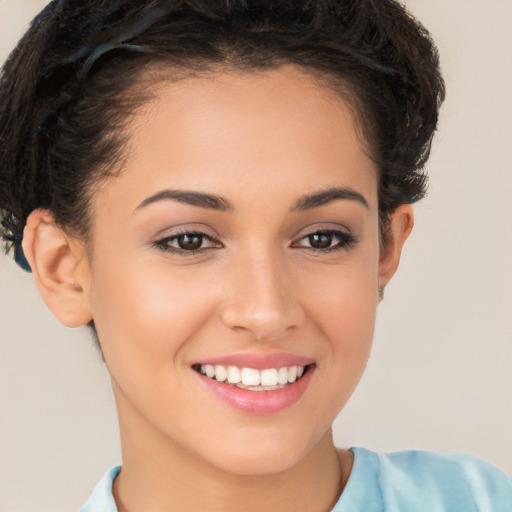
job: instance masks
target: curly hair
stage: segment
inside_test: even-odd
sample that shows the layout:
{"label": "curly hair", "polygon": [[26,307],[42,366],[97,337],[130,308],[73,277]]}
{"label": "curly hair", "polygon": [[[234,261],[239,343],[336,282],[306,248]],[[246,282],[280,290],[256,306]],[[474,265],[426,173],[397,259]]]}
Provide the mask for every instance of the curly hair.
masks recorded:
{"label": "curly hair", "polygon": [[26,217],[36,208],[50,209],[57,223],[70,233],[87,239],[90,228],[90,208],[94,185],[112,173],[123,157],[127,124],[134,110],[148,98],[143,87],[134,86],[152,69],[166,68],[165,80],[226,69],[242,70],[273,69],[292,63],[325,82],[354,106],[370,154],[379,169],[379,213],[382,228],[396,206],[417,201],[425,195],[427,182],[425,168],[445,91],[436,48],[427,30],[394,0],[148,0],[57,0],[50,3],[33,22],[5,64],[0,75],[0,232],[7,253],[13,249],[16,261],[26,270],[30,270],[20,248]]}

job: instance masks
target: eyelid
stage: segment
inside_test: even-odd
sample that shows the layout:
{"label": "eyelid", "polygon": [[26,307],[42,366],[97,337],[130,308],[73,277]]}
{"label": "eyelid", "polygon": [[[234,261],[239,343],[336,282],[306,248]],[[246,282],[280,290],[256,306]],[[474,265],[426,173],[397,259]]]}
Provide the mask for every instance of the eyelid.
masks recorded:
{"label": "eyelid", "polygon": [[[181,228],[155,240],[151,245],[163,251],[168,253],[186,256],[194,256],[202,254],[206,251],[223,247],[223,243],[218,240],[209,234],[194,228]],[[172,247],[168,244],[182,236],[186,235],[193,236],[198,236],[208,241],[214,245],[213,247],[200,248],[196,250],[187,250],[176,247]]]}
{"label": "eyelid", "polygon": [[353,236],[352,231],[349,227],[340,224],[324,223],[315,223],[304,228],[296,232],[296,235],[292,238],[295,240],[299,240],[303,238],[314,234],[320,232],[338,232],[348,236]]}
{"label": "eyelid", "polygon": [[[189,227],[182,227],[182,228],[168,234],[154,241],[151,245],[165,252],[182,256],[197,256],[211,250],[225,247],[223,243],[216,238],[203,231]],[[341,228],[338,224],[338,228],[317,226],[293,240],[289,247],[307,250],[308,252],[319,253],[327,253],[335,251],[347,250],[354,246],[358,241],[348,228]],[[184,235],[197,236],[211,243],[213,246],[189,250],[171,246],[170,243]],[[336,244],[330,247],[324,248],[317,248],[298,244],[298,242],[316,234],[328,234],[338,240]]]}
{"label": "eyelid", "polygon": [[317,248],[300,246],[299,248],[305,249],[311,252],[322,253],[328,253],[334,251],[347,250],[357,244],[358,240],[350,231],[349,229],[345,229],[328,227],[315,227],[315,228],[297,238],[292,242],[292,246],[299,241],[316,234],[321,233],[325,234],[326,233],[338,238],[339,242],[335,245],[328,248]]}

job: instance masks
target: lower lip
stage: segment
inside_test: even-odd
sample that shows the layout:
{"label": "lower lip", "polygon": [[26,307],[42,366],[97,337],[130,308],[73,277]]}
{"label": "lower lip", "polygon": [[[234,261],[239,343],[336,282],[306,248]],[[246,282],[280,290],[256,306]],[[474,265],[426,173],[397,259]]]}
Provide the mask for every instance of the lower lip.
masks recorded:
{"label": "lower lip", "polygon": [[212,393],[219,398],[233,407],[246,413],[257,414],[270,414],[279,412],[289,407],[298,401],[304,394],[308,386],[315,368],[311,366],[300,379],[290,384],[283,388],[269,391],[252,391],[239,388],[238,387],[214,380],[194,371],[203,385]]}

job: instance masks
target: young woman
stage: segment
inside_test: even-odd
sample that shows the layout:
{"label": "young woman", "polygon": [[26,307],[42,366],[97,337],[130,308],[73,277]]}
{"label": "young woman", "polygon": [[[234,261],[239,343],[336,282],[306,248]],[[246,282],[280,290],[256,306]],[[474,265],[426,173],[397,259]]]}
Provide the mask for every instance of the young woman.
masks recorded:
{"label": "young woman", "polygon": [[75,2],[53,1],[32,25],[4,67],[0,92],[0,206],[3,238],[20,266],[31,271],[43,298],[60,321],[70,327],[89,325],[110,373],[119,417],[123,462],[103,477],[82,511],[302,510],[307,511],[430,511],[509,510],[512,505],[512,485],[500,471],[474,458],[414,452],[381,455],[362,449],[339,450],[333,445],[331,424],[358,384],[369,356],[377,306],[397,268],[402,248],[414,224],[411,204],[425,195],[424,169],[444,92],[436,51],[425,29],[393,1],[256,1],[198,0],[137,2],[133,0]]}

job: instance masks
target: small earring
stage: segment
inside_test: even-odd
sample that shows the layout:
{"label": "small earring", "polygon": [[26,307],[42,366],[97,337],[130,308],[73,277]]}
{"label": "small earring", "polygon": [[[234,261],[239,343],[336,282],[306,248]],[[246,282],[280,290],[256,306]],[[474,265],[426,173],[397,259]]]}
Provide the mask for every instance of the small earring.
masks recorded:
{"label": "small earring", "polygon": [[378,291],[379,301],[382,301],[384,297],[384,288],[379,287]]}

